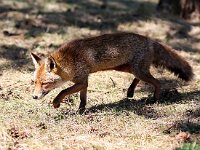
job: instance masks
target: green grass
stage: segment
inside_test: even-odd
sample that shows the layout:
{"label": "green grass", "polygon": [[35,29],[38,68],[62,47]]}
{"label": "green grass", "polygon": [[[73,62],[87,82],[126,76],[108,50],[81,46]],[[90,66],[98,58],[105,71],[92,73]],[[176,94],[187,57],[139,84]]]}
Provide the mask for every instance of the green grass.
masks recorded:
{"label": "green grass", "polygon": [[176,148],[176,150],[199,150],[200,149],[200,145],[196,144],[196,142],[192,143],[187,143],[183,144],[180,148]]}

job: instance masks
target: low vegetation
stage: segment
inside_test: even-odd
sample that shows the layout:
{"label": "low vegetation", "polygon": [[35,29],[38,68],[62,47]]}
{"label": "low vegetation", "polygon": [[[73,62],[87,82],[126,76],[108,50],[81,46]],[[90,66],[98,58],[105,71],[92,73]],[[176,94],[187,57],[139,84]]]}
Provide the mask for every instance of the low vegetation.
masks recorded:
{"label": "low vegetation", "polygon": [[[39,0],[33,1],[29,0],[5,1],[0,0],[0,25],[1,29],[0,38],[0,140],[0,149],[93,149],[115,149],[158,150],[162,149],[169,150],[175,149],[180,150],[194,150],[199,149],[200,139],[200,30],[199,22],[187,22],[175,16],[165,16],[154,11],[158,0],[146,0],[138,1],[134,0],[118,1],[109,1],[105,2],[96,0],[76,1],[66,0]],[[33,87],[31,80],[34,68],[30,56],[31,51],[45,54],[57,48],[62,42],[77,38],[82,38],[99,34],[119,31],[124,31],[135,32],[164,42],[177,49],[179,54],[185,58],[193,67],[195,75],[195,79],[188,83],[182,81],[166,70],[151,68],[152,74],[162,82],[162,89],[161,102],[149,105],[144,104],[146,100],[152,97],[153,87],[148,84],[141,82],[138,86],[135,93],[134,99],[125,99],[126,91],[134,76],[129,74],[112,71],[95,73],[90,76],[89,81],[87,110],[85,115],[79,115],[77,111],[79,104],[79,94],[72,95],[63,103],[59,109],[54,109],[51,102],[61,89],[68,87],[71,83],[67,83],[62,87],[51,92],[42,100],[33,100],[31,95]]]}

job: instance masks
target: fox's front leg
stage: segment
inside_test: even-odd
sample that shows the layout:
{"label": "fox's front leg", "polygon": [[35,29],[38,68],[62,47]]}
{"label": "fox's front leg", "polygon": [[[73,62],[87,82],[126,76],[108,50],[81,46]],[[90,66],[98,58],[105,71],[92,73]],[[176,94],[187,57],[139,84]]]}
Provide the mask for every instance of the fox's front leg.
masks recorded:
{"label": "fox's front leg", "polygon": [[[60,106],[60,104],[64,98],[68,95],[78,92],[82,90],[87,89],[88,83],[89,82],[82,82],[80,83],[76,83],[72,86],[66,89],[61,91],[56,97],[53,101],[53,104],[54,108],[59,108]],[[85,102],[86,104],[86,99]]]}
{"label": "fox's front leg", "polygon": [[79,113],[82,114],[83,114],[83,113],[85,110],[86,103],[87,97],[87,88],[86,88],[80,91],[80,99],[81,101],[79,107]]}

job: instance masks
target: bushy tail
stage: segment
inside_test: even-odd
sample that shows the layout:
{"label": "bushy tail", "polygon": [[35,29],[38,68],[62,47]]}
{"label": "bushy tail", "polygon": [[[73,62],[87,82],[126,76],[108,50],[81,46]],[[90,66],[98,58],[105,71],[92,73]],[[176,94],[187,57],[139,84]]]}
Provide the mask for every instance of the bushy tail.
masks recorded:
{"label": "bushy tail", "polygon": [[192,80],[193,76],[194,76],[192,68],[187,61],[183,60],[185,59],[183,58],[176,53],[173,49],[166,45],[161,43],[155,42],[153,48],[154,46],[155,58],[153,64],[156,66],[160,66],[165,68],[172,72],[180,78],[186,81],[188,81]]}

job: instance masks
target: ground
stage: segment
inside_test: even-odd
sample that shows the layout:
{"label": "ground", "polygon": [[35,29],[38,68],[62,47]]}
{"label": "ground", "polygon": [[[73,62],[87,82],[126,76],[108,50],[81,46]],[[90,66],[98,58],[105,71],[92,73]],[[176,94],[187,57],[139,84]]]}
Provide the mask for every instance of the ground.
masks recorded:
{"label": "ground", "polygon": [[[181,20],[178,16],[171,16],[167,14],[161,14],[155,10],[158,0],[121,0],[109,1],[87,0],[83,1],[61,0],[12,0],[8,1],[0,0],[0,87],[0,149],[91,149],[112,149],[161,150],[159,149],[171,150],[180,147],[185,143],[193,143],[193,145],[200,143],[200,26],[199,22]],[[153,87],[150,85],[142,82],[138,85],[133,99],[126,99],[126,91],[132,80],[133,76],[129,74],[112,71],[95,73],[90,76],[89,81],[87,111],[85,115],[79,115],[77,111],[79,103],[79,95],[75,94],[71,95],[67,102],[62,104],[59,109],[54,109],[51,102],[58,92],[73,83],[66,83],[66,85],[51,92],[42,100],[33,100],[31,95],[33,88],[31,84],[34,68],[30,56],[30,52],[41,53],[45,54],[55,49],[64,42],[77,38],[82,38],[107,33],[113,33],[119,31],[125,31],[138,33],[163,42],[177,49],[177,53],[183,57],[190,63],[193,68],[195,76],[194,80],[188,83],[179,79],[171,73],[161,68],[151,68],[152,74],[159,79],[162,85],[161,102],[147,105],[145,101],[152,97]]]}

